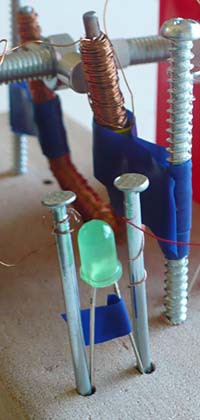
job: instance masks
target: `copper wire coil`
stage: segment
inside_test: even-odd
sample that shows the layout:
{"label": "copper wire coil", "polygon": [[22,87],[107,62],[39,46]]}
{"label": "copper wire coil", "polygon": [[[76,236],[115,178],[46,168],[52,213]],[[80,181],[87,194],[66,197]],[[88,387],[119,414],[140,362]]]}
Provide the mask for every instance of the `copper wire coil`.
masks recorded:
{"label": "copper wire coil", "polygon": [[100,37],[93,39],[81,39],[80,44],[83,67],[88,86],[88,96],[91,107],[94,113],[94,117],[97,123],[103,126],[116,130],[126,127],[127,123],[127,117],[126,110],[124,106],[124,99],[119,86],[119,80],[115,61],[113,48],[111,43],[105,34],[101,33]]}
{"label": "copper wire coil", "polygon": [[[32,40],[37,40],[41,38],[41,29],[38,23],[38,16],[33,9],[30,13],[24,13],[22,9],[17,15],[18,29],[21,40],[21,42],[24,42]],[[51,90],[40,80],[35,80],[37,81],[32,81],[28,82],[33,102],[36,103],[42,103],[46,102],[55,98],[55,93]]]}
{"label": "copper wire coil", "polygon": [[78,172],[76,168],[71,161],[69,156],[67,155],[54,159],[50,159],[50,165],[51,169],[63,190],[71,190],[75,192],[77,196],[77,199],[74,204],[75,208],[80,212],[84,220],[89,220],[95,218],[104,220],[110,224],[113,228],[115,232],[119,231],[119,222],[116,217],[110,205],[101,199],[101,198],[89,185],[86,179]]}
{"label": "copper wire coil", "polygon": [[39,25],[37,20],[38,16],[33,10],[32,13],[24,13],[19,11],[18,15],[17,16],[17,21],[19,29],[20,34],[21,42],[25,42],[29,40],[36,40],[41,38],[41,29]]}

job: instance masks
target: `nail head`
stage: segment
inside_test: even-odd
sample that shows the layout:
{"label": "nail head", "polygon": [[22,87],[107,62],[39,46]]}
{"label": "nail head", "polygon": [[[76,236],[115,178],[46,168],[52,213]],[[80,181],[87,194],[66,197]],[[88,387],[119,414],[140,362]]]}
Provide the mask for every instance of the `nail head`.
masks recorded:
{"label": "nail head", "polygon": [[141,192],[147,189],[149,185],[149,181],[147,177],[141,174],[135,173],[127,173],[117,177],[114,181],[114,183],[115,187],[121,191],[126,192]]}
{"label": "nail head", "polygon": [[56,208],[71,204],[71,203],[75,201],[76,198],[76,194],[74,192],[68,191],[55,191],[57,192],[52,192],[47,194],[42,201],[42,204],[50,208]]}

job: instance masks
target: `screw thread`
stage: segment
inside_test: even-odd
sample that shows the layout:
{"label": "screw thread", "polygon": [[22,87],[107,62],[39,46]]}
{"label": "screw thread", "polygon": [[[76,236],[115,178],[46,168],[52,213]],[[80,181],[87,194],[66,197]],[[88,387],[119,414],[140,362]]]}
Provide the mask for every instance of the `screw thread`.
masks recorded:
{"label": "screw thread", "polygon": [[138,64],[162,61],[168,59],[170,55],[169,47],[170,45],[169,41],[160,36],[149,36],[147,37],[143,37],[132,39],[128,39],[129,48],[130,52],[130,64]]}
{"label": "screw thread", "polygon": [[193,78],[191,72],[193,65],[191,62],[193,55],[191,51],[193,44],[190,40],[183,43],[173,43],[170,49],[171,51],[171,56],[169,59],[170,66],[168,70],[170,87],[168,90],[170,97],[167,102],[168,102],[170,106],[167,110],[170,116],[167,121],[171,126],[166,130],[169,134],[167,141],[170,145],[167,149],[170,154],[169,161],[174,164],[183,163],[191,158],[192,140],[192,120],[193,98]]}
{"label": "screw thread", "polygon": [[167,269],[165,273],[166,277],[165,282],[165,291],[166,293],[164,297],[165,314],[167,318],[172,324],[176,325],[181,323],[185,321],[187,316],[188,287],[188,256],[178,260],[170,260],[166,261],[165,265]]}
{"label": "screw thread", "polygon": [[16,46],[18,43],[19,39],[17,25],[17,20],[16,18],[18,10],[19,10],[20,2],[19,0],[11,0],[10,4],[11,20],[11,40],[12,46]]}
{"label": "screw thread", "polygon": [[27,173],[28,152],[27,149],[27,137],[24,135],[17,135],[16,133],[14,140],[14,171],[16,175],[19,175]]}
{"label": "screw thread", "polygon": [[1,66],[0,77],[0,83],[5,83],[18,82],[23,80],[27,80],[43,79],[44,77],[56,75],[56,70],[54,64],[54,60],[50,48],[43,46],[39,46],[33,44],[29,46],[28,50],[19,50],[15,53],[6,56]]}

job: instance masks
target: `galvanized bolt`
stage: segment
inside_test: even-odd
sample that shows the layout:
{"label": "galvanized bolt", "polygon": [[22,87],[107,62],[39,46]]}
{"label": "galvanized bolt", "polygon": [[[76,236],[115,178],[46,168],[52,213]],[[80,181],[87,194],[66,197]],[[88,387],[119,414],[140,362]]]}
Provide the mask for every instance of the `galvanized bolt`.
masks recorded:
{"label": "galvanized bolt", "polygon": [[46,44],[29,43],[25,49],[20,49],[5,56],[4,60],[0,68],[0,84],[7,83],[18,82],[24,80],[37,80],[41,79],[48,84],[50,79],[52,86],[57,88],[57,77],[64,87],[70,88],[79,93],[83,93],[86,91],[84,75],[82,70],[81,59],[79,54],[74,46],[57,47],[49,45],[50,43],[61,44],[68,44],[73,42],[72,38],[66,34],[62,34],[58,35],[53,35],[46,39],[45,38]]}
{"label": "galvanized bolt", "polygon": [[[181,164],[191,159],[192,139],[192,121],[193,99],[193,77],[191,73],[193,66],[191,62],[193,55],[191,51],[193,46],[193,40],[200,39],[200,24],[194,20],[177,18],[178,19],[171,19],[165,22],[161,29],[161,35],[171,42],[171,56],[169,60],[170,66],[168,71],[170,87],[168,91],[170,95],[168,102],[171,105],[167,111],[171,116],[167,119],[169,126],[168,130],[170,136],[167,140],[170,145],[167,150],[169,151],[169,162],[173,165]],[[166,260],[167,272],[166,270],[165,290],[166,294],[164,298],[165,314],[168,320],[174,325],[182,323],[186,319],[187,315],[188,274],[188,257],[186,257],[176,260]]]}
{"label": "galvanized bolt", "polygon": [[[147,373],[151,371],[152,367],[150,356],[149,331],[148,326],[147,300],[146,295],[146,287],[145,282],[146,276],[146,272],[144,268],[143,247],[143,235],[141,231],[127,223],[127,234],[129,258],[129,269],[132,298],[133,320],[133,330],[137,346],[141,359],[144,371]],[[134,223],[137,227],[141,228],[141,217],[140,194],[148,188],[149,184],[148,178],[144,175],[127,173],[114,179],[114,184],[116,188],[124,193],[124,198],[125,214],[130,223]]]}
{"label": "galvanized bolt", "polygon": [[58,255],[65,303],[66,307],[67,320],[74,370],[77,389],[78,393],[82,395],[90,395],[92,391],[86,354],[82,328],[80,310],[80,305],[78,287],[76,272],[69,220],[67,210],[67,206],[76,200],[76,195],[70,191],[60,191],[58,192],[53,192],[45,196],[41,203],[50,209],[53,215],[56,241]]}

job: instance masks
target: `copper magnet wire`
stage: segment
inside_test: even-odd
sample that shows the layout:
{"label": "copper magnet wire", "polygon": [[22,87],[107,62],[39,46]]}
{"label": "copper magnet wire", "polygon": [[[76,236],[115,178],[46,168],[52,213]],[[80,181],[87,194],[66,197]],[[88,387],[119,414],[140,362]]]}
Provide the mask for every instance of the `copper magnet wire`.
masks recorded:
{"label": "copper magnet wire", "polygon": [[[38,23],[38,16],[32,7],[27,6],[20,9],[17,16],[18,28],[19,33],[22,43],[33,40],[39,40],[41,37],[41,29]],[[53,91],[46,87],[42,80],[37,80],[35,81],[30,81],[28,82],[30,89],[32,97],[34,103],[40,103],[48,101],[55,98],[55,94]]]}
{"label": "copper magnet wire", "polygon": [[37,40],[41,38],[41,29],[38,23],[38,16],[35,11],[32,8],[28,7],[26,9],[22,8],[19,12],[17,16],[17,20],[20,34],[20,38],[22,43],[28,41]]}
{"label": "copper magnet wire", "polygon": [[88,87],[88,96],[91,107],[94,113],[94,117],[97,123],[113,130],[117,130],[125,128],[127,125],[127,116],[124,104],[124,98],[119,86],[119,80],[115,60],[114,51],[111,43],[107,36],[101,32],[97,38],[84,38],[80,40],[80,48],[85,76]]}

